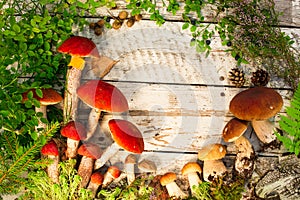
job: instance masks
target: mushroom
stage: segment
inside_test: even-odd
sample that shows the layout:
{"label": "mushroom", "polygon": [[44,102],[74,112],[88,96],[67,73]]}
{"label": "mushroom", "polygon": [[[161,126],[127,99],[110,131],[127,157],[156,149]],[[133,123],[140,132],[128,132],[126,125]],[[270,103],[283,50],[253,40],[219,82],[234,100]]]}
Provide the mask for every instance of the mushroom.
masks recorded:
{"label": "mushroom", "polygon": [[70,159],[71,158],[75,158],[77,154],[77,151],[80,141],[86,139],[86,131],[84,126],[82,123],[73,121],[69,121],[63,128],[62,126],[61,132],[60,130],[62,136],[67,137],[67,144],[66,157]]}
{"label": "mushroom", "polygon": [[43,155],[48,157],[52,162],[52,163],[47,166],[47,173],[49,177],[54,183],[58,183],[59,181],[59,172],[58,168],[59,160],[59,152],[56,143],[52,140],[49,141],[49,142],[42,147],[41,152]]}
{"label": "mushroom", "polygon": [[210,181],[216,177],[214,176],[219,176],[226,172],[227,171],[226,167],[221,159],[226,155],[226,147],[221,144],[211,144],[213,145],[208,145],[204,147],[198,151],[198,159],[204,161],[203,166],[203,177],[205,181]]}
{"label": "mushroom", "polygon": [[156,172],[157,168],[156,164],[152,161],[147,159],[144,159],[138,163],[138,168],[144,172],[149,172],[153,173]]}
{"label": "mushroom", "polygon": [[175,181],[176,179],[177,178],[175,173],[173,172],[166,172],[160,179],[160,181],[161,185],[166,187],[169,195],[170,197],[181,198],[186,198],[188,195],[183,192],[179,187]]}
{"label": "mushroom", "polygon": [[80,99],[86,104],[92,108],[92,109],[89,115],[87,129],[87,140],[91,137],[95,131],[100,117],[101,111],[112,112],[124,112],[129,110],[127,101],[125,97],[119,89],[112,85],[103,81],[99,80],[90,80],[80,86],[77,90],[77,94]]}
{"label": "mushroom", "polygon": [[111,119],[108,123],[111,134],[114,141],[110,146],[106,148],[106,149],[100,158],[96,160],[94,169],[98,169],[101,167],[113,156],[118,152],[120,147],[129,152],[137,154],[141,154],[144,150],[144,142],[143,137],[141,133],[137,127],[132,123],[128,121],[120,119]]}
{"label": "mushroom", "polygon": [[58,52],[71,55],[71,62],[67,65],[72,67],[67,70],[66,81],[66,87],[64,99],[64,121],[69,121],[68,118],[72,121],[72,120],[76,121],[78,100],[76,93],[76,89],[79,87],[80,83],[81,74],[85,64],[83,57],[90,57],[99,58],[100,56],[97,48],[94,42],[89,39],[85,37],[79,36],[72,36],[63,42],[58,48]]}
{"label": "mushroom", "polygon": [[246,132],[248,126],[248,122],[243,120],[241,120],[237,118],[233,118],[229,121],[228,121],[224,128],[222,132],[223,140],[226,142],[232,142],[239,138],[241,136]]}
{"label": "mushroom", "polygon": [[104,175],[102,173],[98,172],[95,172],[91,175],[90,180],[90,181],[87,187],[90,191],[92,191],[93,198],[95,198],[97,193],[98,188],[102,185],[104,179]]}
{"label": "mushroom", "polygon": [[82,178],[81,185],[79,185],[83,188],[87,186],[89,180],[93,170],[94,161],[100,157],[101,155],[101,150],[99,146],[93,143],[83,143],[78,149],[78,154],[83,156],[82,157],[78,168],[78,175]]}
{"label": "mushroom", "polygon": [[198,175],[198,173],[202,173],[202,170],[200,166],[197,162],[189,162],[185,164],[181,170],[182,175],[187,176],[188,178],[189,184],[192,194],[195,194],[195,192],[193,188],[195,186],[197,186],[202,182]]}
{"label": "mushroom", "polygon": [[239,175],[245,178],[250,178],[252,174],[254,166],[254,161],[255,155],[254,150],[250,142],[246,137],[242,136],[235,140],[235,146],[237,150],[237,153],[235,159],[235,168],[234,166],[235,171],[237,171]]}
{"label": "mushroom", "polygon": [[[275,116],[281,109],[283,105],[283,100],[280,94],[273,89],[261,86],[262,87],[256,87],[245,90],[241,92],[234,96],[230,103],[229,108],[230,112],[232,112],[234,116],[242,120],[251,121],[254,130],[261,142],[265,143],[269,143],[277,138],[276,137],[273,132],[273,129],[269,128],[270,127],[270,123],[269,119]],[[268,130],[264,129],[268,126]]]}
{"label": "mushroom", "polygon": [[134,167],[136,163],[136,156],[133,154],[129,154],[125,159],[124,166],[127,178],[127,181],[128,185],[132,185],[130,184],[135,180],[135,176]]}
{"label": "mushroom", "polygon": [[[53,89],[51,88],[42,88],[41,90],[43,95],[42,97],[38,96],[35,89],[32,89],[22,94],[22,96],[24,103],[27,99],[28,101],[28,93],[31,91],[33,94],[33,98],[37,99],[40,103],[40,107],[35,107],[35,112],[38,113],[42,113],[42,117],[46,119],[47,119],[47,106],[57,104],[63,100],[60,94]],[[45,129],[47,126],[47,124],[46,124],[40,120],[39,120],[37,128],[36,126],[36,130],[37,130],[41,128]]]}
{"label": "mushroom", "polygon": [[104,188],[108,186],[112,181],[120,176],[121,172],[118,167],[114,166],[110,166],[107,170],[105,174],[104,175],[103,185],[102,187]]}

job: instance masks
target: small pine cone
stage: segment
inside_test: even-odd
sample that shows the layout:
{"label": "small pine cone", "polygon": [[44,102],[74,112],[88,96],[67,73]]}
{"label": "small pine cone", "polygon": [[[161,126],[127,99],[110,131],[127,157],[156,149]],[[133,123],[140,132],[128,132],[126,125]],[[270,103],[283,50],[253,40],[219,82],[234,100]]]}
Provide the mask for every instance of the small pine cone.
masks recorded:
{"label": "small pine cone", "polygon": [[263,86],[267,85],[268,81],[269,83],[270,77],[267,71],[266,71],[262,69],[258,69],[258,70],[252,73],[251,81],[254,86]]}
{"label": "small pine cone", "polygon": [[242,87],[244,85],[245,81],[245,76],[243,71],[237,68],[233,68],[229,73],[229,80],[237,87]]}

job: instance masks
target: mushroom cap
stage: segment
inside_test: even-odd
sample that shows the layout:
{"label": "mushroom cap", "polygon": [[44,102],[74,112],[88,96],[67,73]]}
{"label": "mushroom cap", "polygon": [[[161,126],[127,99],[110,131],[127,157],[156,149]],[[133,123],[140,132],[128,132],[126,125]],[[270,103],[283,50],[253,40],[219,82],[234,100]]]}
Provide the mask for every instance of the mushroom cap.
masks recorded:
{"label": "mushroom cap", "polygon": [[197,162],[188,162],[190,163],[186,163],[181,170],[182,175],[186,175],[190,173],[197,172],[201,173],[202,172],[202,168],[200,166]]}
{"label": "mushroom cap", "polygon": [[233,118],[229,121],[228,121],[224,128],[222,132],[223,140],[226,142],[232,142],[234,141],[244,134],[244,133],[247,129],[248,125],[248,122],[243,120],[241,120],[237,118]]}
{"label": "mushroom cap", "polygon": [[37,95],[35,91],[35,89],[31,89],[26,92],[22,94],[23,100],[24,101],[28,100],[27,94],[31,91],[33,92],[33,98],[37,99],[39,101],[42,106],[53,105],[58,103],[62,101],[63,99],[61,95],[53,89],[51,88],[42,88],[43,97],[42,98]]}
{"label": "mushroom cap", "polygon": [[234,96],[230,103],[229,108],[230,112],[232,112],[234,116],[242,120],[252,121],[253,120],[264,120],[270,118],[274,116],[279,112],[283,105],[283,100],[280,94],[271,88],[263,87],[255,87],[243,91]]}
{"label": "mushroom cap", "polygon": [[226,149],[224,145],[215,143],[217,144],[208,145],[204,147],[198,151],[198,159],[201,160],[205,161],[206,160],[217,160],[223,158],[226,154]]}
{"label": "mushroom cap", "polygon": [[143,171],[146,172],[154,172],[158,169],[157,168],[156,164],[152,161],[147,159],[144,159],[138,163],[138,168]]}
{"label": "mushroom cap", "polygon": [[101,185],[103,183],[104,175],[102,173],[98,172],[95,172],[91,175],[90,180],[91,182],[97,184],[97,185]]}
{"label": "mushroom cap", "polygon": [[168,172],[163,175],[162,176],[160,179],[160,182],[162,186],[165,186],[170,183],[175,181],[177,177],[175,173],[173,172]]}
{"label": "mushroom cap", "polygon": [[125,159],[125,164],[136,164],[136,160],[137,160],[135,155],[133,154],[129,154]]}
{"label": "mushroom cap", "polygon": [[128,121],[120,119],[112,119],[108,122],[111,133],[113,140],[121,147],[126,150],[130,152],[139,154],[143,152],[144,150],[144,142],[143,137],[141,133],[137,127],[135,125]]}
{"label": "mushroom cap", "polygon": [[121,172],[119,168],[115,166],[110,166],[107,170],[106,174],[107,173],[109,173],[112,177],[117,178],[120,176]]}
{"label": "mushroom cap", "polygon": [[83,124],[79,122],[71,121],[70,121],[60,130],[62,136],[72,139],[77,141],[84,140],[87,138],[87,133],[85,128]]}
{"label": "mushroom cap", "polygon": [[81,85],[77,90],[77,94],[80,99],[90,107],[104,111],[111,112],[124,112],[128,110],[128,103],[125,97],[120,90],[116,87],[110,84],[100,80],[91,80]]}
{"label": "mushroom cap", "polygon": [[97,48],[94,42],[91,40],[85,37],[79,36],[72,36],[64,41],[58,48],[58,52],[62,53],[69,54],[72,56],[87,57],[99,57],[99,53]]}
{"label": "mushroom cap", "polygon": [[97,144],[91,143],[85,143],[83,144],[78,148],[77,153],[80,155],[88,157],[93,159],[97,159],[101,157],[102,153],[101,149],[100,148]]}
{"label": "mushroom cap", "polygon": [[57,145],[53,140],[50,140],[49,142],[42,147],[41,152],[44,155],[59,156],[59,153]]}

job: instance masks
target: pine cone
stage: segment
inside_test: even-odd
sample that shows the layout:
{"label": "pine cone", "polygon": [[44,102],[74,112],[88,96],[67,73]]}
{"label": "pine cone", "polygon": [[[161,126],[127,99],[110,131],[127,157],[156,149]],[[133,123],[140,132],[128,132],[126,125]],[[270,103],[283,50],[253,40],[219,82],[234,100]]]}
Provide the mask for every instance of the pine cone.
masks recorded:
{"label": "pine cone", "polygon": [[243,71],[237,68],[233,68],[229,73],[229,80],[237,87],[242,87],[244,85],[245,81],[245,76]]}
{"label": "pine cone", "polygon": [[252,73],[251,81],[254,86],[263,86],[267,85],[268,81],[269,83],[270,77],[267,71],[266,71],[262,69],[258,69],[258,70]]}

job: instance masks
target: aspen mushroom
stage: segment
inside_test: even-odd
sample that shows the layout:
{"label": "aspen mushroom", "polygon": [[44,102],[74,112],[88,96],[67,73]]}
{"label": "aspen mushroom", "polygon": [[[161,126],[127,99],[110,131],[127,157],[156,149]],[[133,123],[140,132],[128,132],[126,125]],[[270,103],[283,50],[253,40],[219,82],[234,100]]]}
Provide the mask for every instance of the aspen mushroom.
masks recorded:
{"label": "aspen mushroom", "polygon": [[119,89],[112,85],[103,81],[99,80],[90,80],[80,86],[77,90],[77,94],[80,99],[92,109],[89,115],[87,129],[87,139],[93,135],[95,131],[100,117],[101,111],[112,112],[124,112],[129,110],[127,101],[125,97]]}
{"label": "aspen mushroom", "polygon": [[182,175],[187,176],[188,178],[189,184],[192,194],[195,194],[195,191],[193,190],[193,186],[197,186],[202,182],[198,175],[198,173],[202,173],[202,169],[198,163],[196,162],[189,162],[185,164],[181,170]]}
{"label": "aspen mushroom", "polygon": [[239,138],[241,136],[246,132],[248,126],[248,122],[243,120],[241,120],[237,118],[233,118],[229,121],[228,121],[223,130],[222,133],[223,140],[226,142],[232,142]]}
{"label": "aspen mushroom", "polygon": [[181,198],[186,198],[188,195],[183,192],[179,187],[175,181],[176,179],[177,178],[175,173],[173,172],[167,172],[160,178],[160,182],[162,186],[165,186],[167,190],[170,197]]}
{"label": "aspen mushroom", "polygon": [[157,168],[156,164],[152,161],[147,159],[144,159],[138,163],[138,167],[141,171],[145,172],[149,172],[154,173],[156,172]]}
{"label": "aspen mushroom", "polygon": [[133,154],[129,154],[125,159],[124,165],[124,169],[127,177],[127,181],[128,185],[132,185],[131,184],[135,179],[135,174],[134,170],[136,162],[136,156]]}
{"label": "aspen mushroom", "polygon": [[86,139],[86,131],[84,126],[82,123],[73,121],[70,121],[60,130],[62,136],[67,137],[67,147],[66,154],[67,158],[75,158],[77,154],[77,151],[80,141]]}
{"label": "aspen mushroom", "polygon": [[83,156],[82,157],[78,168],[78,175],[82,178],[81,185],[82,188],[86,187],[87,185],[93,170],[94,161],[100,157],[101,155],[101,150],[99,146],[93,143],[83,143],[78,149],[78,154]]}
{"label": "aspen mushroom", "polygon": [[52,140],[49,141],[49,142],[42,147],[41,152],[43,155],[48,157],[52,162],[52,163],[47,166],[47,173],[49,177],[54,183],[58,183],[59,181],[59,172],[58,168],[59,160],[59,152],[56,143]]}
{"label": "aspen mushroom", "polygon": [[[277,138],[276,137],[273,132],[273,129],[269,127],[271,126],[269,119],[275,116],[281,109],[283,105],[283,100],[280,94],[273,89],[260,86],[262,87],[256,87],[245,90],[241,92],[234,96],[230,103],[229,108],[230,112],[232,112],[234,116],[242,120],[251,121],[253,129],[261,142],[265,143],[269,143]],[[269,129],[265,129],[266,126]]]}
{"label": "aspen mushroom", "polygon": [[105,174],[104,173],[103,188],[104,188],[108,186],[112,181],[120,176],[121,172],[118,167],[114,166],[110,166],[107,170]]}
{"label": "aspen mushroom", "polygon": [[[32,89],[22,94],[22,96],[24,103],[27,99],[28,101],[28,96],[27,96],[30,91],[33,93],[33,98],[34,98],[40,102],[40,107],[35,107],[35,112],[38,113],[42,113],[42,117],[46,119],[47,119],[47,106],[57,104],[63,100],[63,99],[60,94],[53,89],[51,88],[44,88],[42,89],[41,90],[43,95],[44,96],[40,97],[36,94],[35,89]],[[46,128],[47,124],[43,123],[40,119],[36,128],[37,131],[40,128]]]}
{"label": "aspen mushroom", "polygon": [[226,167],[221,159],[226,155],[226,147],[221,144],[211,144],[213,145],[208,145],[204,147],[198,151],[198,159],[204,161],[203,166],[203,177],[205,181],[210,181],[216,177],[221,175],[227,171]]}
{"label": "aspen mushroom", "polygon": [[235,165],[234,169],[238,172],[239,175],[245,178],[250,178],[252,174],[254,166],[254,161],[255,155],[254,150],[250,142],[246,137],[242,136],[240,137],[234,141],[237,152],[235,159]]}
{"label": "aspen mushroom", "polygon": [[79,36],[72,36],[63,42],[58,48],[58,52],[71,55],[71,62],[67,65],[72,67],[67,70],[66,83],[66,89],[64,99],[64,119],[66,122],[69,117],[72,122],[72,120],[76,121],[77,113],[78,99],[76,93],[76,89],[79,87],[80,83],[81,74],[85,64],[83,57],[87,57],[98,58],[100,57],[98,50],[94,42],[89,39],[85,37]]}
{"label": "aspen mushroom", "polygon": [[144,142],[143,137],[141,133],[137,127],[132,123],[128,121],[120,119],[111,119],[108,123],[111,134],[114,141],[109,147],[108,146],[100,158],[96,160],[94,169],[98,169],[101,167],[113,156],[118,152],[120,148],[122,148],[127,151],[133,153],[137,154],[141,154],[144,150]]}
{"label": "aspen mushroom", "polygon": [[98,188],[103,184],[104,176],[101,172],[95,172],[91,175],[90,180],[90,181],[87,187],[90,191],[92,191],[93,198],[95,198],[97,193]]}

